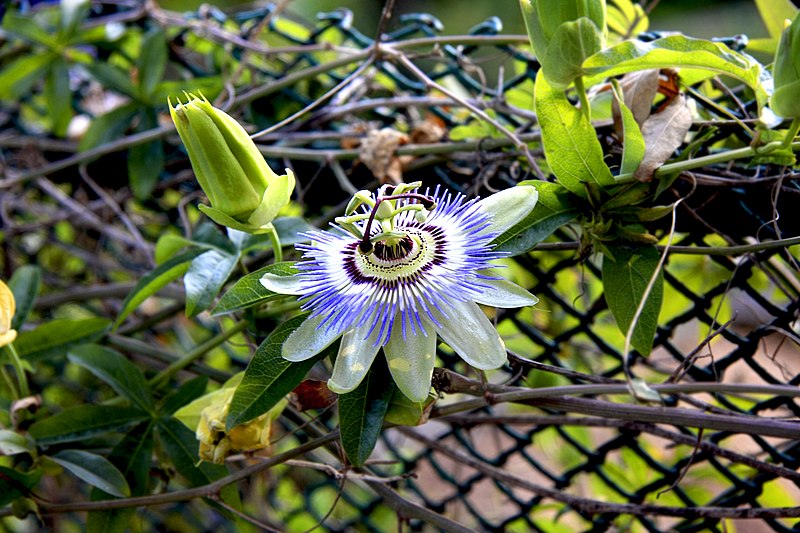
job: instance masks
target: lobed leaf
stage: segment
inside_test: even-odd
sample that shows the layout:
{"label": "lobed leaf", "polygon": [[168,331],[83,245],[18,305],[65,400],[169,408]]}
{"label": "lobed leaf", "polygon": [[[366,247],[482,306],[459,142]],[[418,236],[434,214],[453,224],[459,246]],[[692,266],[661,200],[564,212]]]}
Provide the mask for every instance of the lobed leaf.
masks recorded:
{"label": "lobed leaf", "polygon": [[290,362],[282,357],[281,352],[283,344],[287,337],[305,321],[308,315],[300,315],[285,322],[273,331],[260,345],[250,362],[232,398],[226,422],[226,427],[228,431],[236,426],[247,422],[265,413],[280,401],[299,384],[317,361],[327,356],[331,348],[322,352],[318,355],[302,362]]}
{"label": "lobed leaf", "polygon": [[38,445],[49,445],[82,440],[107,432],[121,429],[136,423],[149,419],[149,414],[137,408],[100,405],[81,405],[67,409],[57,414],[40,420],[31,425],[29,432],[36,440]]}
{"label": "lobed leaf", "polygon": [[39,293],[41,285],[42,271],[40,267],[33,265],[24,265],[17,269],[8,281],[8,285],[14,296],[16,304],[16,311],[11,324],[11,329],[20,329],[30,312],[33,308]]}
{"label": "lobed leaf", "polygon": [[68,352],[68,359],[86,369],[98,378],[106,383],[118,394],[128,399],[141,409],[153,413],[154,403],[149,385],[139,368],[118,352],[106,347],[93,344],[88,344],[73,349]]}
{"label": "lobed leaf", "polygon": [[184,278],[184,283],[186,291],[186,315],[192,317],[208,308],[236,267],[240,256],[236,254],[229,254],[215,250],[205,251],[205,252],[193,259]]}
{"label": "lobed leaf", "polygon": [[90,318],[86,319],[60,319],[45,323],[32,330],[21,332],[13,344],[22,358],[30,361],[40,359],[62,356],[70,349],[79,345],[96,341],[105,335],[112,323],[104,318]]}
{"label": "lobed leaf", "polygon": [[[109,461],[118,468],[128,482],[132,496],[139,496],[147,494],[149,477],[154,445],[152,422],[147,422],[133,427],[112,450],[108,457]],[[87,515],[86,529],[88,533],[122,533],[127,530],[130,520],[136,513],[135,507],[91,512]],[[111,495],[99,489],[94,489],[91,494],[91,500],[95,501],[111,499]]]}
{"label": "lobed leaf", "polygon": [[221,297],[212,311],[212,315],[216,316],[248,308],[282,296],[269,290],[261,284],[260,280],[264,274],[269,273],[280,276],[287,276],[296,274],[298,270],[294,268],[292,262],[283,262],[270,265],[242,277]]}
{"label": "lobed leaf", "polygon": [[120,313],[113,327],[118,327],[141,303],[167,285],[181,276],[189,269],[190,261],[205,251],[196,249],[190,250],[163,263],[147,274],[143,276],[123,302]]}
{"label": "lobed leaf", "polygon": [[114,496],[121,497],[130,497],[130,489],[124,475],[109,461],[104,457],[82,450],[71,449],[62,450],[49,458],[83,481]]}

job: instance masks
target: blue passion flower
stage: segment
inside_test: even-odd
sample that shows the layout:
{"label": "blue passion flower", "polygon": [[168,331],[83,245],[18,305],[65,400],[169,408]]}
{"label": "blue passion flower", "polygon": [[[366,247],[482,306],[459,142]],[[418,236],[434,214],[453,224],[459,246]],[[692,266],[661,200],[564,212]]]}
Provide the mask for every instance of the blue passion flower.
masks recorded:
{"label": "blue passion flower", "polygon": [[421,183],[382,187],[376,194],[359,191],[331,232],[307,232],[311,243],[296,246],[305,254],[296,266],[300,272],[293,276],[265,275],[260,282],[271,291],[300,296],[304,309],[311,311],[308,319],[286,339],[281,352],[288,361],[301,361],[312,357],[341,337],[341,343],[328,386],[333,392],[346,393],[359,386],[381,347],[392,376],[402,393],[414,401],[424,401],[430,390],[438,336],[465,361],[477,369],[498,369],[506,360],[506,350],[498,332],[477,304],[507,308],[533,305],[539,300],[517,284],[490,275],[491,261],[506,255],[493,250],[492,240],[530,213],[539,195],[532,186],[514,187],[479,201],[437,190],[430,195],[415,192]]}

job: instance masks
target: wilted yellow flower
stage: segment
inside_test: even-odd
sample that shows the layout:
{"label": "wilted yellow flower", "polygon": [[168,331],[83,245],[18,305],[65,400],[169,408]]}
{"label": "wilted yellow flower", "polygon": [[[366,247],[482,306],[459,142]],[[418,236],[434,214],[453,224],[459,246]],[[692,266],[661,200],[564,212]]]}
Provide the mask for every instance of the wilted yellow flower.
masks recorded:
{"label": "wilted yellow flower", "polygon": [[17,331],[11,328],[12,319],[15,313],[16,307],[15,299],[13,294],[7,285],[0,279],[0,347],[4,346],[13,342],[17,335]]}
{"label": "wilted yellow flower", "polygon": [[252,233],[264,233],[271,230],[271,222],[289,201],[295,186],[295,177],[288,168],[285,175],[279,176],[270,169],[255,144],[241,125],[234,119],[222,111],[214,107],[202,96],[187,95],[188,101],[173,106],[169,101],[171,115],[178,133],[186,147],[195,174],[211,205],[201,205],[200,209],[215,222],[231,228]]}
{"label": "wilted yellow flower", "polygon": [[226,433],[226,421],[232,397],[243,375],[239,372],[219,389],[195,400],[177,411],[174,415],[188,427],[196,430],[196,437],[199,442],[199,455],[201,459],[219,464],[223,463],[226,457],[234,453],[259,450],[269,446],[272,422],[281,414],[288,402],[284,399],[267,412],[248,422],[235,427]]}

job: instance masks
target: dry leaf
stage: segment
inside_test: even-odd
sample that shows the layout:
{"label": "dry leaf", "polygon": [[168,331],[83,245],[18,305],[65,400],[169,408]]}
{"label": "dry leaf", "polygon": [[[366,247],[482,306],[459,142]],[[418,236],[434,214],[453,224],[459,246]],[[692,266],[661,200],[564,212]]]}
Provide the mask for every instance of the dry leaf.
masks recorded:
{"label": "dry leaf", "polygon": [[646,150],[644,158],[634,175],[640,181],[650,181],[656,169],[669,159],[673,153],[683,142],[685,136],[692,124],[692,116],[683,95],[678,95],[671,103],[662,110],[648,118],[642,126],[642,133],[645,140]]}
{"label": "dry leaf", "polygon": [[641,127],[645,121],[650,115],[653,102],[659,88],[659,72],[656,68],[647,70],[625,74],[619,82],[622,89],[625,104],[632,112],[637,123]]}
{"label": "dry leaf", "polygon": [[395,153],[398,146],[408,143],[408,137],[404,134],[390,128],[384,128],[380,130],[370,132],[360,145],[359,159],[373,174],[380,183],[391,183],[398,184],[402,182],[402,163]]}

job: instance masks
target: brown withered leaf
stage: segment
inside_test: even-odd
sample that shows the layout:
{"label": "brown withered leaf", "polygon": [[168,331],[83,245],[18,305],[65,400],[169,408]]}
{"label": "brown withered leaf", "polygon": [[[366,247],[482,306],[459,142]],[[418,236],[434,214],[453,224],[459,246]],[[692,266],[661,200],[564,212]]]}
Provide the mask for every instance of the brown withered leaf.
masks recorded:
{"label": "brown withered leaf", "polygon": [[396,155],[396,148],[408,142],[408,136],[390,128],[382,128],[384,129],[371,131],[362,141],[359,151],[359,159],[373,174],[380,183],[391,183],[398,184],[402,182],[403,170],[403,163]]}
{"label": "brown withered leaf", "polygon": [[306,379],[299,384],[292,392],[290,396],[290,401],[299,411],[303,411],[311,409],[323,409],[333,404],[337,398],[336,394],[329,390],[325,381],[310,379]]}
{"label": "brown withered leaf", "polygon": [[672,154],[683,142],[685,136],[692,124],[692,117],[683,95],[678,95],[670,104],[657,113],[650,116],[642,125],[642,133],[645,140],[646,150],[644,158],[634,174],[635,178],[645,182],[651,180],[656,169],[669,159]]}
{"label": "brown withered leaf", "polygon": [[625,104],[632,112],[637,123],[641,127],[645,121],[650,115],[653,102],[659,88],[659,70],[655,69],[650,69],[626,74],[621,78],[620,83],[622,90]]}

